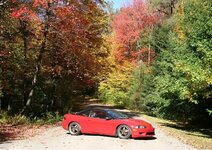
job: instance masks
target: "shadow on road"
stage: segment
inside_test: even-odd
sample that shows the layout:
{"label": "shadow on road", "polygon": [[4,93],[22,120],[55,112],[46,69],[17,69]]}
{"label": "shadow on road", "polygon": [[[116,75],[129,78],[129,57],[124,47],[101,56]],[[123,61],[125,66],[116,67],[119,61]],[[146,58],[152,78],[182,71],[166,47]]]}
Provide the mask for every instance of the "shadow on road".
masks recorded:
{"label": "shadow on road", "polygon": [[[115,136],[102,135],[96,134],[83,134],[79,135],[76,136],[83,136],[87,137],[85,136],[90,137],[105,137],[117,139],[124,140],[129,140],[131,139],[121,139]],[[146,138],[142,137],[144,138],[136,138],[130,140],[146,140],[146,141],[151,140],[155,140],[158,138],[154,137],[144,137]],[[65,134],[69,134],[70,136],[74,136],[76,135],[71,135],[69,132]]]}
{"label": "shadow on road", "polygon": [[148,140],[146,141],[151,140],[156,140],[158,138],[154,137],[146,137],[144,138],[136,138],[133,140]]}
{"label": "shadow on road", "polygon": [[[184,125],[179,123],[177,124],[165,123],[161,123],[160,122],[161,126],[165,126],[168,127],[173,128],[184,131],[188,131],[190,133],[187,133],[187,134],[195,136],[210,138],[212,138],[212,130],[208,128],[205,128],[200,126]],[[201,135],[197,134],[199,133],[203,135]]]}
{"label": "shadow on road", "polygon": [[20,131],[18,131],[17,127],[15,127],[11,125],[0,125],[0,144],[1,144],[9,140],[11,140],[18,139],[17,134],[20,134]]}

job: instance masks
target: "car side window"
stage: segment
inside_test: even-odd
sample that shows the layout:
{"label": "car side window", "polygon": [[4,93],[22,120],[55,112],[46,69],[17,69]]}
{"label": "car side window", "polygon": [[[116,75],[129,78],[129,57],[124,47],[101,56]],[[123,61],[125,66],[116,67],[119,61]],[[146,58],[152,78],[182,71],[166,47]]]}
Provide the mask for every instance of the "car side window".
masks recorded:
{"label": "car side window", "polygon": [[92,110],[90,113],[90,117],[94,118],[98,118],[105,119],[107,116],[106,112],[99,110]]}
{"label": "car side window", "polygon": [[77,113],[78,115],[87,116],[88,117],[90,113],[90,110],[87,110]]}

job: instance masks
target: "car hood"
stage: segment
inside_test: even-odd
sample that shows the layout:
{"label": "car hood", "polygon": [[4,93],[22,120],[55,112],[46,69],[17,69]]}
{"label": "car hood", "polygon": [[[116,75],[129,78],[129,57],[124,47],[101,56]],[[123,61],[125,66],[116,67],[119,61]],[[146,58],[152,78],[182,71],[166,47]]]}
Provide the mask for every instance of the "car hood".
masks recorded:
{"label": "car hood", "polygon": [[133,119],[129,118],[131,119],[125,119],[123,120],[129,123],[129,124],[136,125],[140,125],[148,127],[152,127],[153,126],[149,123],[143,120],[137,119]]}

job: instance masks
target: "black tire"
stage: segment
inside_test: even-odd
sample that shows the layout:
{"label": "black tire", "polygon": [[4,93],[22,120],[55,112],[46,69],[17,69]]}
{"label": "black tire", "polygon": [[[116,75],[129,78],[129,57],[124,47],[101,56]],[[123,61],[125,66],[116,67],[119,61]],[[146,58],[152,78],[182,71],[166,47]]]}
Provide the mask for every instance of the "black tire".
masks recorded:
{"label": "black tire", "polygon": [[81,133],[81,129],[80,125],[76,122],[71,122],[68,127],[69,133],[72,135],[79,135]]}
{"label": "black tire", "polygon": [[122,139],[129,139],[131,136],[132,132],[129,126],[125,125],[120,125],[117,129],[117,136]]}

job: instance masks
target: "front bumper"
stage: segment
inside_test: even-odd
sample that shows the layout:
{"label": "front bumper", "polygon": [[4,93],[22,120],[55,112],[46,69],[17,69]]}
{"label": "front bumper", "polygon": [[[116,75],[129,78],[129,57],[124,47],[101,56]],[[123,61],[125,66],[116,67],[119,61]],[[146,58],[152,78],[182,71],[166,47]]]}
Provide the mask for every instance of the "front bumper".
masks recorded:
{"label": "front bumper", "polygon": [[154,137],[155,135],[155,129],[152,127],[148,127],[143,129],[139,129],[133,128],[132,131],[132,138],[136,138],[149,137]]}
{"label": "front bumper", "polygon": [[63,120],[61,126],[62,124],[62,127],[66,130],[68,130],[68,121],[67,120]]}

